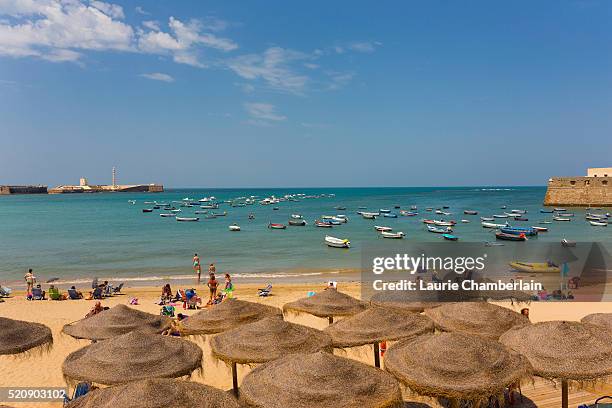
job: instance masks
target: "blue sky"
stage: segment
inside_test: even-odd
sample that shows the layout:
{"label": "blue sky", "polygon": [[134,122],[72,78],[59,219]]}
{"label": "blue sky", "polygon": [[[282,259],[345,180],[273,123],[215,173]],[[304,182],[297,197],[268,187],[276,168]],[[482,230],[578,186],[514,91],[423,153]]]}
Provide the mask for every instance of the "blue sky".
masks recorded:
{"label": "blue sky", "polygon": [[120,182],[159,182],[171,186],[229,187],[294,186],[544,185],[550,175],[582,175],[589,166],[612,166],[612,3],[606,1],[424,2],[394,2],[178,1],[0,0],[0,184],[37,183],[76,183],[81,175],[93,182],[110,182],[110,168],[117,165]]}

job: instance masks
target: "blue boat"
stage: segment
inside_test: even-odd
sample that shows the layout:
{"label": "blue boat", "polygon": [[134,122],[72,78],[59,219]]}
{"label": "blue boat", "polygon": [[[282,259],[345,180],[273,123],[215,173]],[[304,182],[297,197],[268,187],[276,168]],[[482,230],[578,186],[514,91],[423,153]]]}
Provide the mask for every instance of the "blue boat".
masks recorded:
{"label": "blue boat", "polygon": [[457,241],[459,238],[457,236],[450,234],[443,234],[442,237],[446,240],[453,241]]}
{"label": "blue boat", "polygon": [[554,211],[555,210],[550,210],[542,209],[541,208],[540,213],[553,213]]}
{"label": "blue boat", "polygon": [[397,218],[398,217],[397,214],[393,213],[382,213],[383,217],[393,218]]}
{"label": "blue boat", "polygon": [[501,228],[501,232],[505,234],[515,235],[519,235],[523,234],[526,236],[537,236],[539,232],[535,229],[530,227],[513,227],[507,226],[509,227],[505,227]]}

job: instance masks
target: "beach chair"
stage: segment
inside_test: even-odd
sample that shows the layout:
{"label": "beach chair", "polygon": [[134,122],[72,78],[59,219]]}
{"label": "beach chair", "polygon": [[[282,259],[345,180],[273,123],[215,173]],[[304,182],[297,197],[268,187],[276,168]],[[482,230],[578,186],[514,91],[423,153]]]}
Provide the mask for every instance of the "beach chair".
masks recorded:
{"label": "beach chair", "polygon": [[61,294],[58,288],[49,288],[48,293],[49,298],[52,300],[61,300]]}
{"label": "beach chair", "polygon": [[0,297],[8,297],[10,296],[12,291],[10,288],[4,287],[0,287]]}
{"label": "beach chair", "polygon": [[174,317],[175,315],[175,307],[171,305],[163,305],[161,309],[161,313],[159,313],[163,316]]}
{"label": "beach chair", "polygon": [[103,297],[109,297],[113,296],[113,288],[111,284],[108,284],[104,289]]}
{"label": "beach chair", "polygon": [[40,288],[33,288],[32,291],[32,299],[35,300],[45,300],[45,291],[44,291]]}
{"label": "beach chair", "polygon": [[124,285],[124,283],[122,282],[116,287],[112,289],[114,295],[115,294],[120,294],[121,291]]}
{"label": "beach chair", "polygon": [[87,394],[91,389],[91,383],[85,382],[79,382],[76,387],[72,398],[69,398],[66,394],[64,397],[64,405],[66,405],[70,402],[78,398]]}
{"label": "beach chair", "polygon": [[103,291],[101,287],[95,287],[92,294],[93,299],[100,299],[100,301],[103,297]]}
{"label": "beach chair", "polygon": [[81,298],[76,290],[71,288],[67,290],[69,299],[73,300],[77,300],[81,299]]}
{"label": "beach chair", "polygon": [[267,297],[271,295],[272,287],[271,283],[270,285],[269,283],[266,288],[261,289],[258,289],[258,296],[263,297]]}

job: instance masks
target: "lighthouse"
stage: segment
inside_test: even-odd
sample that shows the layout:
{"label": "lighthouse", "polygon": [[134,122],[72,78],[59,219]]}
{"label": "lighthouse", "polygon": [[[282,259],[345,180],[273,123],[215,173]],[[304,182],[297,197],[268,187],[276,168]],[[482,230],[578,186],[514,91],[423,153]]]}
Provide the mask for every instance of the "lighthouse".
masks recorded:
{"label": "lighthouse", "polygon": [[113,165],[112,170],[112,189],[115,190],[116,190],[117,185],[116,182],[116,169]]}

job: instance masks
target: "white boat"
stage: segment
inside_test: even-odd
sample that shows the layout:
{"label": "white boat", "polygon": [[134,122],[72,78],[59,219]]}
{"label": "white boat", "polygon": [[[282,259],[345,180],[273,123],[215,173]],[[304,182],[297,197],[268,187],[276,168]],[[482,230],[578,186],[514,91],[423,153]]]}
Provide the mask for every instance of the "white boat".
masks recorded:
{"label": "white boat", "polygon": [[595,221],[589,221],[590,225],[595,226],[607,227],[608,223],[607,222]]}
{"label": "white boat", "polygon": [[438,220],[434,220],[434,224],[438,226],[453,226],[455,223],[451,221]]}
{"label": "white boat", "polygon": [[132,204],[130,205],[134,205],[136,204],[136,200],[128,200],[128,203]]}
{"label": "white boat", "polygon": [[507,224],[500,224],[488,222],[482,222],[481,224],[483,228],[489,228],[496,229],[506,227],[509,225]]}
{"label": "white boat", "polygon": [[462,219],[461,222],[464,223],[470,223],[470,220],[464,219]]}
{"label": "white boat", "polygon": [[518,217],[520,217],[523,215],[519,213],[509,213],[505,212],[504,215],[508,215],[506,216],[516,218]]}
{"label": "white boat", "polygon": [[447,233],[452,232],[452,228],[449,227],[445,228],[440,228],[428,225],[427,228],[429,232],[436,233],[444,234]]}
{"label": "white boat", "polygon": [[403,232],[396,232],[396,233],[384,231],[380,233],[383,238],[396,239],[402,239],[406,236],[405,235]]}
{"label": "white boat", "polygon": [[493,215],[493,218],[508,218],[508,215],[504,214],[497,214]]}
{"label": "white boat", "polygon": [[527,212],[527,210],[513,209],[511,211],[512,213],[521,214],[526,214]]}
{"label": "white boat", "polygon": [[335,217],[333,216],[327,215],[323,215],[322,214],[321,219],[332,219]]}
{"label": "white boat", "polygon": [[571,221],[571,218],[567,218],[555,216],[554,218],[553,216],[553,220],[558,221]]}
{"label": "white boat", "polygon": [[171,209],[170,211],[174,213],[178,213],[183,211],[180,209]]}
{"label": "white boat", "polygon": [[548,230],[548,228],[546,227],[545,227],[534,226],[530,227],[537,231],[540,232],[547,232]]}
{"label": "white boat", "polygon": [[389,213],[392,211],[389,209],[380,209],[379,212],[382,213]]}
{"label": "white boat", "polygon": [[372,213],[363,213],[361,214],[364,219],[375,219],[376,217],[376,215]]}
{"label": "white boat", "polygon": [[480,217],[481,221],[485,221],[487,222],[494,221],[494,218],[492,217]]}
{"label": "white boat", "polygon": [[174,213],[161,213],[160,216],[163,217],[176,217],[176,214]]}
{"label": "white boat", "polygon": [[552,221],[546,220],[542,220],[544,221],[540,221],[539,224],[552,224]]}
{"label": "white boat", "polygon": [[343,239],[330,236],[326,236],[325,238],[325,242],[327,246],[331,247],[340,248],[350,248],[350,241],[347,239]]}
{"label": "white boat", "polygon": [[241,230],[240,226],[239,226],[235,224],[231,225],[229,227],[230,232],[231,231],[239,231]]}
{"label": "white boat", "polygon": [[383,226],[374,226],[375,230],[381,232],[391,232],[392,230],[392,228],[391,227]]}
{"label": "white boat", "polygon": [[332,221],[340,223],[347,223],[347,219],[346,218],[338,217],[332,217],[331,220]]}
{"label": "white boat", "polygon": [[291,214],[291,218],[294,219],[301,219],[303,218],[302,215],[298,214]]}
{"label": "white boat", "polygon": [[195,222],[199,221],[199,218],[197,217],[178,217],[177,215],[176,220],[176,221],[183,222]]}

